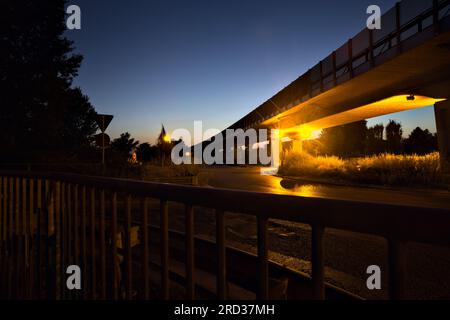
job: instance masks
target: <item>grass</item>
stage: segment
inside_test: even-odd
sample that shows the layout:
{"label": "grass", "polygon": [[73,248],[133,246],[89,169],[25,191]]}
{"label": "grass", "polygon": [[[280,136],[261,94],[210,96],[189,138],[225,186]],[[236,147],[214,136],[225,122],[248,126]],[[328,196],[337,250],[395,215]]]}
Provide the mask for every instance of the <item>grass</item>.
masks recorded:
{"label": "grass", "polygon": [[280,175],[291,176],[296,176],[328,179],[332,180],[347,181],[354,183],[383,185],[396,186],[432,186],[439,185],[442,181],[439,156],[437,152],[421,156],[417,155],[402,155],[384,154],[359,158],[343,159],[334,156],[328,157],[320,156],[315,158],[307,153],[290,152],[286,158],[279,171]]}

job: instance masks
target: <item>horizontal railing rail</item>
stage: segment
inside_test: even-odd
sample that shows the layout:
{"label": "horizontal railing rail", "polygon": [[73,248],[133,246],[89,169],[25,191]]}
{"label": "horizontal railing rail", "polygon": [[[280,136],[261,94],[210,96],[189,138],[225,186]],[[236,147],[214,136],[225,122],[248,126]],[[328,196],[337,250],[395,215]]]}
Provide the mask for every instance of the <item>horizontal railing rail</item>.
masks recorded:
{"label": "horizontal railing rail", "polygon": [[[216,228],[217,298],[227,299],[226,212],[232,212],[255,216],[257,221],[257,248],[259,281],[258,298],[267,299],[270,295],[269,281],[267,223],[269,218],[311,224],[312,232],[311,252],[313,291],[315,299],[325,299],[324,272],[324,232],[326,227],[386,237],[389,248],[389,291],[391,298],[404,298],[406,260],[405,247],[409,241],[450,246],[450,209],[317,198],[170,184],[68,174],[0,171],[0,240],[1,296],[7,298],[50,298],[61,299],[80,298],[89,299],[150,298],[149,249],[149,199],[159,199],[159,216],[160,298],[170,299],[169,212],[168,202],[175,202],[185,205],[186,298],[195,299],[195,263],[194,237],[195,207],[215,209]],[[83,273],[83,294],[78,296],[65,288],[65,267],[72,264],[80,265]],[[138,277],[143,286],[136,291],[136,269],[133,253],[138,250],[141,268]],[[135,246],[134,226],[140,228],[139,247]],[[137,200],[140,210],[134,209]],[[136,218],[141,222],[136,226]]]}

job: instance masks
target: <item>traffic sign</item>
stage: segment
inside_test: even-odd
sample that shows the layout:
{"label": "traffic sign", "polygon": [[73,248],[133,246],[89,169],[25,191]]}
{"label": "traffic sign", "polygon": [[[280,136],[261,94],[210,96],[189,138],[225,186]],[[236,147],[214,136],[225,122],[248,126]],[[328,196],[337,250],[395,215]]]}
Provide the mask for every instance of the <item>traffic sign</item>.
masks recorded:
{"label": "traffic sign", "polygon": [[102,133],[95,135],[95,139],[96,143],[99,147],[105,148],[105,147],[109,146],[110,142],[110,138],[107,134],[103,133]]}
{"label": "traffic sign", "polygon": [[100,130],[104,133],[114,117],[113,115],[97,114],[95,118],[97,124]]}

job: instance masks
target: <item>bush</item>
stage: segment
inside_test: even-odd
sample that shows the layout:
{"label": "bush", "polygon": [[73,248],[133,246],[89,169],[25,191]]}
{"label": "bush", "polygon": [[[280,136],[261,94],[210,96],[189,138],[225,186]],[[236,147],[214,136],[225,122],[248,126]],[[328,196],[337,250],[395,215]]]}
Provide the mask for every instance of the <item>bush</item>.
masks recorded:
{"label": "bush", "polygon": [[401,155],[385,154],[367,157],[363,157],[344,160],[337,157],[314,157],[306,153],[293,153],[287,156],[279,172],[284,175],[343,180],[358,183],[403,186],[419,185],[426,186],[435,185],[441,182],[440,160],[437,152],[424,155]]}

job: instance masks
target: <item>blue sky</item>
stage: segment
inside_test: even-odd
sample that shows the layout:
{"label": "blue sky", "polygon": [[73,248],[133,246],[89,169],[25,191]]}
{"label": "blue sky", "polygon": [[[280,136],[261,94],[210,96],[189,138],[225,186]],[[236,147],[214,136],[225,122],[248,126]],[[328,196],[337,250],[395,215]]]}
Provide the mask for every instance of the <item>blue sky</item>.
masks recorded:
{"label": "blue sky", "polygon": [[[369,4],[378,4],[384,13],[395,4],[395,0],[300,1],[208,0],[161,1],[149,0],[69,0],[67,4],[78,4],[82,12],[82,31],[67,31],[67,36],[75,41],[76,51],[84,55],[84,61],[75,84],[81,87],[99,112],[113,114],[115,118],[110,127],[109,134],[114,138],[126,130],[142,142],[147,141],[153,143],[163,122],[169,132],[179,127],[191,129],[195,120],[202,120],[205,128],[223,129],[272,96],[362,29],[367,19],[366,9]],[[419,125],[435,131],[432,107],[369,120],[371,124],[393,119],[403,122],[405,133]]]}

